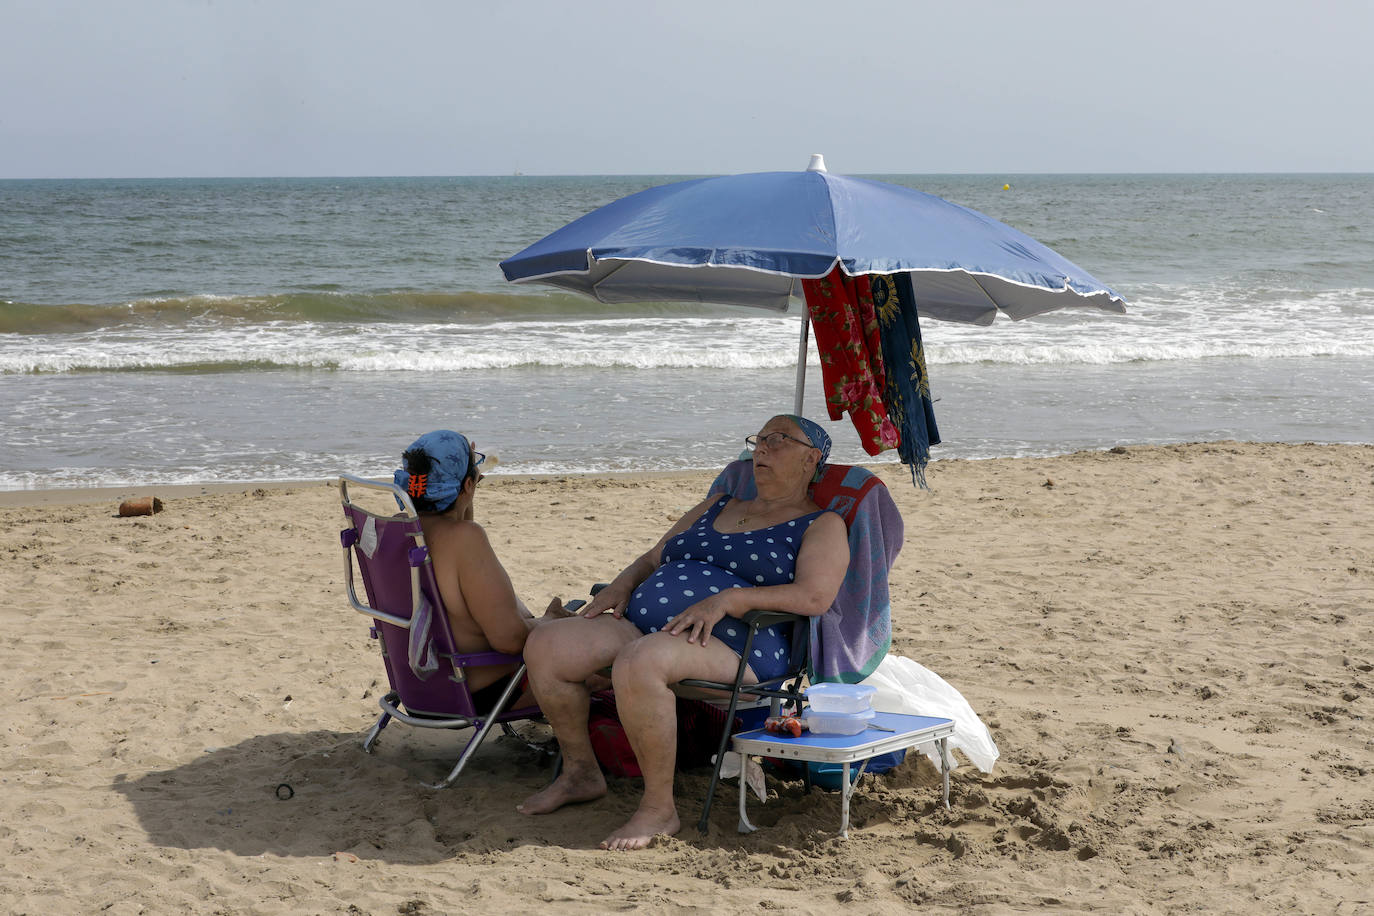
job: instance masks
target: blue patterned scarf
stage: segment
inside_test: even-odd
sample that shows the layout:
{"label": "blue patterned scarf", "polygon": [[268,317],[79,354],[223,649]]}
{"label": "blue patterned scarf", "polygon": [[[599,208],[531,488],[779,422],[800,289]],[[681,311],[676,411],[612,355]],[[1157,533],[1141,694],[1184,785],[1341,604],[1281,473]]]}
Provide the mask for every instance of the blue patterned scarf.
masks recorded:
{"label": "blue patterned scarf", "polygon": [[900,430],[900,460],[912,468],[913,483],[928,489],[924,474],[931,446],[941,442],[936,424],[911,278],[907,272],[893,275],[874,275],[871,279],[872,298],[880,327],[881,345],[886,375],[883,398],[889,417]]}

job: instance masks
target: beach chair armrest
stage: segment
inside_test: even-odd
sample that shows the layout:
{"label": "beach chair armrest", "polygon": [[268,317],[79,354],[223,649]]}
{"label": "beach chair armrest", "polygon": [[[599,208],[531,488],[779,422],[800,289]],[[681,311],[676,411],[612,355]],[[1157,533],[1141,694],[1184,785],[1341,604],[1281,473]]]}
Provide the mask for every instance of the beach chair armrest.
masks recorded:
{"label": "beach chair armrest", "polygon": [[[783,682],[796,677],[796,672],[789,672],[784,675],[751,685],[741,683],[737,684],[694,678],[683,679],[679,683],[683,686],[716,690],[733,691],[758,697],[783,698],[795,699],[798,694],[794,691],[777,689]],[[765,627],[787,623],[804,624],[809,618],[803,615],[783,611],[762,610],[752,610],[744,614],[740,619],[755,633]],[[742,666],[739,674],[743,676]]]}
{"label": "beach chair armrest", "polygon": [[804,615],[784,611],[764,610],[752,610],[745,613],[740,619],[754,630],[778,624],[795,623],[805,622],[809,619]]}
{"label": "beach chair armrest", "polygon": [[521,656],[492,651],[486,652],[455,655],[451,657],[455,665],[462,668],[494,666],[512,664],[518,664],[523,661]]}

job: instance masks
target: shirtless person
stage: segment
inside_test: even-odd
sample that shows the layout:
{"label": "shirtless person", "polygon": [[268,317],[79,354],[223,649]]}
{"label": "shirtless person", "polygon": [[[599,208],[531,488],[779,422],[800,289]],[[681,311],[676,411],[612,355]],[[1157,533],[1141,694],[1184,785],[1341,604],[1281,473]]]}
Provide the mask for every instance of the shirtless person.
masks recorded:
{"label": "shirtless person", "polygon": [[[440,593],[457,649],[466,654],[493,650],[517,656],[523,651],[528,634],[543,621],[569,616],[558,597],[552,600],[542,618],[535,619],[516,593],[482,526],[473,520],[475,489],[483,476],[478,469],[485,459],[461,433],[439,429],[421,436],[403,453],[403,467],[394,473],[394,483],[409,494],[419,514]],[[491,709],[516,665],[477,667],[469,671],[469,684],[478,710]],[[533,698],[528,692],[515,700],[514,707],[532,704]]]}

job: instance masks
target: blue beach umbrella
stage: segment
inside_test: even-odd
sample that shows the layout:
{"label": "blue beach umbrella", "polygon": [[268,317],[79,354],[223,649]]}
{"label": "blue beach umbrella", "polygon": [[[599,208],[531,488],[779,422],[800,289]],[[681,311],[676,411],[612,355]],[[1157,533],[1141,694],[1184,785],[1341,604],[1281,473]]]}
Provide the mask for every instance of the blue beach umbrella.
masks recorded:
{"label": "blue beach umbrella", "polygon": [[508,282],[537,282],[579,292],[609,303],[644,301],[701,301],[782,310],[801,293],[800,280],[825,277],[838,265],[846,275],[910,273],[920,316],[981,325],[991,325],[998,310],[1017,320],[1067,306],[1088,306],[1124,314],[1124,298],[1057,253],[1019,231],[981,213],[917,190],[876,181],[828,174],[816,155],[807,171],[754,173],[693,180],[650,188],[612,202],[564,226],[500,263]]}
{"label": "blue beach umbrella", "polygon": [[[1066,307],[1088,307],[1124,314],[1124,298],[1060,255],[1021,232],[983,214],[917,190],[876,181],[830,174],[817,154],[806,171],[753,173],[693,180],[653,187],[614,201],[567,224],[499,264],[509,282],[546,284],[588,295],[604,302],[696,301],[784,311],[793,298],[801,298],[803,281],[842,275],[888,277],[887,292],[900,320],[884,322],[882,350],[911,355],[912,372],[887,374],[905,384],[902,457],[917,472],[925,462],[929,444],[938,443],[916,316],[988,326],[1000,311],[1017,320]],[[795,402],[796,413],[802,408],[808,323],[802,322]]]}

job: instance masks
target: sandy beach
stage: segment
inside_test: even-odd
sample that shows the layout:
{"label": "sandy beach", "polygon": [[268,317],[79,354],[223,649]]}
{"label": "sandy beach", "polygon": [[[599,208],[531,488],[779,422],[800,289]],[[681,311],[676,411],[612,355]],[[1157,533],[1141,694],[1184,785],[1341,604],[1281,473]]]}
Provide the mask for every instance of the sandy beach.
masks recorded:
{"label": "sandy beach", "polygon": [[[521,816],[513,805],[551,778],[547,760],[513,740],[489,742],[456,789],[432,792],[419,784],[448,770],[456,742],[392,725],[371,757],[359,748],[386,681],[365,621],[348,607],[341,578],[338,491],[329,483],[0,493],[1,690],[7,705],[0,741],[0,910],[7,913],[408,914],[551,912],[906,912],[918,907],[964,912],[1374,912],[1374,447],[1219,443],[1084,452],[1056,458],[934,462],[925,493],[890,466],[881,470],[907,522],[907,543],[893,574],[894,651],[919,661],[957,686],[991,728],[1002,755],[990,776],[965,763],[953,774],[952,811],[938,806],[939,773],[916,756],[856,792],[850,838],[835,837],[839,796],[776,781],[750,836],[736,833],[732,785],[722,793],[707,837],[691,826],[639,853],[606,853],[595,846],[634,809],[636,781],[613,781],[608,798],[540,818]],[[711,473],[487,479],[476,508],[528,605],[577,596],[617,571],[707,491]],[[694,821],[708,774],[679,776],[684,821]],[[151,517],[118,518],[121,498],[157,494],[166,510]]]}

